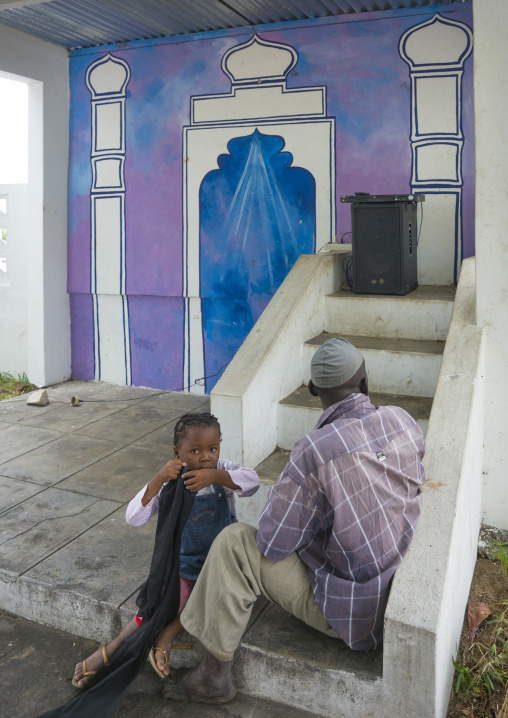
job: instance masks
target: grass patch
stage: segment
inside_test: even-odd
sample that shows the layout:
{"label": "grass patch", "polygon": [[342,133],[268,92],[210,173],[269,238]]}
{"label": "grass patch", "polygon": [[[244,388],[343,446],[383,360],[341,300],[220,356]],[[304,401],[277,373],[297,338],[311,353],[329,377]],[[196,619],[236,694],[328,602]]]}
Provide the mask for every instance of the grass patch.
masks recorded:
{"label": "grass patch", "polygon": [[[455,690],[467,703],[472,693],[482,706],[482,711],[476,710],[473,714],[466,710],[463,715],[485,716],[490,714],[485,709],[491,702],[494,692],[506,691],[508,684],[507,664],[508,644],[508,600],[502,600],[499,605],[500,609],[496,613],[491,620],[485,621],[484,625],[480,630],[476,639],[454,661],[456,672]],[[500,716],[505,714],[494,710],[493,715]],[[499,698],[496,706],[499,709]]]}
{"label": "grass patch", "polygon": [[6,399],[30,392],[36,389],[34,385],[30,383],[25,373],[16,377],[9,373],[5,372],[0,372],[0,401]]}
{"label": "grass patch", "polygon": [[500,541],[494,541],[494,550],[492,554],[492,559],[501,561],[502,570],[505,575],[508,575],[508,545]]}

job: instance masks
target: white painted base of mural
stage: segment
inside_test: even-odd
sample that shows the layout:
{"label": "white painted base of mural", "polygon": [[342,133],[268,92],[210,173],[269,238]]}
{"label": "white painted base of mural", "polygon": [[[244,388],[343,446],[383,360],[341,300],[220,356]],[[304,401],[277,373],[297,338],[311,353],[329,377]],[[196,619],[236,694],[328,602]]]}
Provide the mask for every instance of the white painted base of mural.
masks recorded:
{"label": "white painted base of mural", "polygon": [[423,189],[416,190],[425,194],[425,202],[418,207],[418,231],[419,237],[417,250],[418,256],[418,281],[420,285],[446,286],[454,283],[454,268],[460,266],[462,260],[460,242],[461,231],[458,207],[460,200],[460,190],[427,191]]}
{"label": "white painted base of mural", "polygon": [[95,380],[108,382],[121,385],[130,385],[131,381],[129,324],[128,315],[128,303],[126,295],[93,295],[94,319],[95,376]]}
{"label": "white painted base of mural", "polygon": [[[185,316],[184,321],[185,330],[184,341],[184,390],[192,393],[203,394],[205,393],[204,381],[197,384],[195,382],[204,378],[204,365],[201,299],[198,297],[185,297],[184,312]],[[200,346],[201,350],[192,351],[191,348],[199,348]]]}

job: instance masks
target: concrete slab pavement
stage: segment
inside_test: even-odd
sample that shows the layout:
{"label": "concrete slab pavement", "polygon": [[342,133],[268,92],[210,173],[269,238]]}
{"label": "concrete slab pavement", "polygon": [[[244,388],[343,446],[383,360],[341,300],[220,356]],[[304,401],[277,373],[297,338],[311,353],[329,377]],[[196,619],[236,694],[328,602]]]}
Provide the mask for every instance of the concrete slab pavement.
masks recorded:
{"label": "concrete slab pavement", "polygon": [[[19,618],[0,611],[0,689],[2,718],[32,718],[71,699],[76,694],[71,685],[72,670],[75,664],[97,648],[97,643]],[[119,718],[137,718],[144,716],[155,718],[315,718],[314,714],[269,701],[238,694],[232,702],[224,706],[208,706],[196,704],[172,703],[162,698],[161,690],[162,682],[148,663],[134,682],[115,715]]]}
{"label": "concrete slab pavement", "polygon": [[51,488],[29,498],[2,514],[2,529],[0,533],[0,565],[3,571],[8,571],[19,576],[25,573],[65,546],[91,526],[99,522],[121,505],[115,502],[99,500],[89,496],[74,494],[58,489]]}
{"label": "concrete slab pavement", "polygon": [[[2,717],[37,715],[46,707],[67,701],[73,691],[68,685],[75,663],[87,657],[97,646],[81,641],[80,637],[103,643],[119,633],[136,611],[135,599],[147,574],[152,553],[156,520],[137,528],[125,524],[125,507],[132,497],[173,454],[173,432],[176,419],[187,411],[209,411],[209,397],[74,381],[48,388],[50,403],[45,407],[27,406],[25,396],[0,407],[0,481],[0,609],[69,633],[73,643],[62,660],[59,638],[53,647],[45,632],[39,642],[34,639],[17,652],[0,645],[0,662],[5,655],[7,669],[0,665],[0,686],[8,686],[9,712],[1,711]],[[382,666],[381,652],[358,657],[339,642],[316,632],[281,611],[258,600],[235,660],[235,681],[240,691],[259,698],[240,697],[224,708],[170,707],[158,696],[158,679],[148,668],[148,679],[157,689],[132,686],[128,706],[119,708],[118,716],[135,716],[137,711],[150,716],[216,717],[237,716],[298,716],[335,714],[335,695],[359,694],[356,716],[365,715],[361,696],[372,693],[379,684]],[[281,450],[258,467],[262,480],[261,503],[269,485],[274,482],[288,456]],[[172,651],[172,667],[194,665],[200,661],[201,647],[193,637],[184,634],[181,642],[194,644],[194,651]],[[270,708],[266,696],[299,708]],[[23,710],[18,710],[15,704],[18,686],[23,686]],[[21,624],[7,617],[3,624],[7,633]],[[84,400],[78,407],[70,407],[72,395]],[[46,630],[32,625],[31,634]],[[238,503],[240,517],[244,506],[248,501]]]}
{"label": "concrete slab pavement", "polygon": [[[152,551],[156,521],[136,529],[125,524],[125,506],[135,494],[173,454],[173,430],[177,418],[187,411],[209,411],[208,396],[163,392],[140,387],[120,387],[101,382],[71,381],[48,388],[50,403],[43,407],[26,405],[26,396],[0,403],[0,608],[96,640],[114,635],[132,616],[134,599],[146,576]],[[72,396],[78,396],[82,403],[75,407],[70,404]]]}

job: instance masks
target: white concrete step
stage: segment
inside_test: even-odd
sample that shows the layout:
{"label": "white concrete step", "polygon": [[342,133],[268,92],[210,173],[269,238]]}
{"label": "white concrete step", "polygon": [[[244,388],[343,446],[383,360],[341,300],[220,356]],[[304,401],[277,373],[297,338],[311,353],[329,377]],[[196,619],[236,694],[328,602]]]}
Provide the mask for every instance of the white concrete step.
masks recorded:
{"label": "white concrete step", "polygon": [[304,343],[302,354],[302,374],[306,384],[310,377],[310,364],[313,354],[324,342],[333,337],[342,336],[359,349],[364,355],[368,374],[370,391],[415,396],[429,397],[434,394],[441,365],[445,342],[402,338],[358,336],[325,332]]}
{"label": "white concrete step", "polygon": [[[284,399],[278,404],[278,446],[282,449],[291,450],[296,442],[314,428],[322,412],[321,405],[318,398],[310,395],[307,386],[303,385]],[[418,423],[426,434],[432,403],[432,397],[423,397],[371,392],[370,399],[374,405],[393,405],[404,408]]]}
{"label": "white concrete step", "polygon": [[306,710],[322,718],[364,718],[375,714],[376,704],[382,701],[382,677],[383,659],[382,648],[375,651],[352,651],[341,641],[319,633],[273,605],[268,605],[247,631],[235,655],[234,678],[239,689],[252,696],[265,697]]}
{"label": "white concrete step", "polygon": [[376,336],[445,341],[447,335],[455,294],[455,287],[421,286],[406,296],[361,295],[348,291],[340,291],[326,296],[327,326],[330,331],[349,335]]}

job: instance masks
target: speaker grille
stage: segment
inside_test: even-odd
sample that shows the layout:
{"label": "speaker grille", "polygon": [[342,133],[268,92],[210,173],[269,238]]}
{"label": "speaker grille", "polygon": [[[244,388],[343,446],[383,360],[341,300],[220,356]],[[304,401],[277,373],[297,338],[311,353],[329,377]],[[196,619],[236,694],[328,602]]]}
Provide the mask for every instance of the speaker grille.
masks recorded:
{"label": "speaker grille", "polygon": [[355,289],[372,292],[383,291],[401,291],[401,276],[400,207],[372,206],[354,206],[354,224],[353,241],[355,257],[354,274]]}

